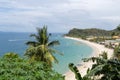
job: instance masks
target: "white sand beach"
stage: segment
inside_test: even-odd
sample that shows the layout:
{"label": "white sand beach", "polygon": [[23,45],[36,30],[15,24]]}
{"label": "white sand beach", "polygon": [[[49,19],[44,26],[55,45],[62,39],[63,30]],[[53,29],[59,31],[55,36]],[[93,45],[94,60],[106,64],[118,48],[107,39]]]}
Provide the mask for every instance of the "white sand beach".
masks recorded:
{"label": "white sand beach", "polygon": [[[105,45],[102,45],[88,41],[76,38],[70,37],[66,37],[64,38],[71,39],[82,42],[83,43],[84,43],[93,48],[93,52],[91,56],[90,54],[90,57],[94,56],[95,57],[99,56],[99,54],[100,54],[104,51],[108,53],[108,58],[111,58],[113,54],[113,49],[110,49],[103,46]],[[88,68],[91,68],[93,63],[91,62],[84,62],[81,64],[83,65],[78,67],[79,71],[81,74],[81,76],[84,76],[85,75]],[[70,71],[66,73],[65,76],[65,80],[76,80],[74,74]]]}

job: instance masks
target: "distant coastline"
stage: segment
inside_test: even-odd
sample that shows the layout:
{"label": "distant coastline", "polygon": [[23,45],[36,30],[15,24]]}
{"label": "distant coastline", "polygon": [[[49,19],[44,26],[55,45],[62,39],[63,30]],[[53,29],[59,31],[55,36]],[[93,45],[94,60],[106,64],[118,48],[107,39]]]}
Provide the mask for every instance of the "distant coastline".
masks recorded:
{"label": "distant coastline", "polygon": [[[89,41],[78,38],[76,38],[65,36],[65,38],[74,40],[79,41],[86,44],[91,47],[93,48],[93,52],[91,56],[97,57],[98,55],[99,57],[99,53],[100,54],[104,51],[108,53],[108,58],[111,58],[113,54],[113,49],[111,49],[107,48],[102,45],[96,43],[90,42]],[[93,63],[91,62],[84,62],[83,61],[82,66],[78,66],[79,71],[83,77],[85,75],[88,68],[91,68]],[[75,80],[74,74],[70,71],[65,74],[66,78],[65,80]],[[80,64],[81,64],[81,63],[80,62]]]}
{"label": "distant coastline", "polygon": [[69,31],[66,35],[67,36],[75,37],[79,37],[83,38],[83,39],[91,36],[96,37],[94,36],[99,37],[104,37],[102,36],[107,37],[111,37],[112,34],[116,32],[119,33],[120,33],[118,29],[116,28],[112,30],[106,30],[97,28],[93,28],[83,29],[74,28],[70,30]]}

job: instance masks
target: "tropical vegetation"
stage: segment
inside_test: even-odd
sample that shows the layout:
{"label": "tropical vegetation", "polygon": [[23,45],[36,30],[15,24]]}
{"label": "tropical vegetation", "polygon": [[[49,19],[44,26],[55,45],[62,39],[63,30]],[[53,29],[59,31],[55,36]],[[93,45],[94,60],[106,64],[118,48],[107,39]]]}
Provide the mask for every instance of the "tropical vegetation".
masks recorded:
{"label": "tropical vegetation", "polygon": [[50,36],[47,31],[47,27],[45,26],[42,28],[37,28],[37,34],[31,34],[30,36],[35,38],[36,39],[32,41],[28,41],[26,44],[28,45],[28,49],[25,52],[25,56],[28,56],[26,57],[20,57],[18,54],[14,53],[11,52],[4,55],[5,56],[0,57],[0,80],[64,80],[64,76],[63,76],[60,74],[56,72],[52,69],[52,63],[53,61],[57,63],[58,63],[57,59],[55,58],[54,53],[57,53],[62,54],[60,53],[54,49],[53,50],[53,46],[61,44],[59,43],[60,42],[56,40],[54,41],[50,41],[49,38]]}
{"label": "tropical vegetation", "polygon": [[[27,58],[25,57],[20,57],[18,54],[10,52],[1,57],[0,58],[0,80],[65,80],[64,76],[56,72],[52,69],[52,63],[54,62],[58,63],[58,60],[55,58],[54,53],[57,53],[62,54],[54,49],[53,50],[53,46],[61,44],[57,40],[53,41],[52,41],[48,38],[52,35],[50,34],[48,34],[46,25],[42,28],[37,28],[37,34],[32,34],[29,36],[34,37],[34,39],[33,41],[29,41],[26,43],[28,46],[27,50],[25,52],[25,56],[27,56]],[[85,58],[84,60],[85,62],[92,61],[93,61],[94,65],[93,63],[92,68],[88,69],[86,75],[82,77],[77,68],[73,63],[70,63],[69,66],[70,69],[75,75],[76,80],[120,80],[120,45],[115,47],[113,57],[110,59],[108,59],[107,54],[107,52],[104,52],[98,57]],[[118,30],[120,30],[119,28],[118,26]],[[84,36],[81,37],[85,38]],[[114,34],[115,33],[111,34],[114,35]],[[99,31],[101,31],[100,29]],[[79,34],[78,36],[80,36]]]}
{"label": "tropical vegetation", "polygon": [[52,70],[46,63],[42,62],[32,61],[34,62],[29,62],[29,60],[24,58],[21,58],[18,54],[14,53],[8,53],[6,54],[2,57],[0,59],[0,80],[64,80],[64,77],[60,74]]}
{"label": "tropical vegetation", "polygon": [[116,27],[118,28],[111,30],[107,30],[95,28],[85,29],[80,29],[74,28],[69,31],[67,35],[66,33],[66,36],[78,37],[82,38],[87,37],[99,37],[97,38],[110,37],[115,35],[119,35],[120,33],[119,29],[120,31],[120,25],[118,26]]}
{"label": "tropical vegetation", "polygon": [[93,58],[89,58],[88,61],[91,60],[96,63],[94,64],[93,64],[91,69],[89,69],[88,73],[84,76],[87,77],[91,79],[92,80],[119,80],[120,78],[120,72],[119,74],[120,68],[120,61],[117,59],[107,59],[103,57],[91,57]]}
{"label": "tropical vegetation", "polygon": [[107,54],[106,52],[102,52],[104,53],[98,57],[85,58],[84,60],[85,62],[92,61],[95,63],[92,65],[92,68],[87,70],[87,74],[85,76],[81,77],[80,73],[78,72],[77,67],[74,66],[74,64],[69,64],[69,66],[70,70],[74,72],[76,76],[76,79],[79,80],[120,80],[120,63],[119,56],[116,56],[116,54],[119,54],[120,54],[120,53],[118,53],[120,50],[120,48],[116,47],[118,48],[114,50],[114,54],[115,54],[113,57],[114,58],[108,59]]}
{"label": "tropical vegetation", "polygon": [[42,28],[37,28],[37,34],[32,34],[29,36],[34,37],[35,40],[33,41],[28,41],[26,44],[29,46],[25,53],[26,56],[32,61],[36,60],[34,61],[40,61],[44,62],[50,66],[52,66],[52,62],[58,63],[58,61],[54,55],[55,53],[62,54],[51,47],[53,47],[53,46],[61,44],[59,43],[60,42],[56,40],[52,41],[49,40],[50,35],[49,35],[47,31],[47,27],[45,26]]}
{"label": "tropical vegetation", "polygon": [[120,60],[120,45],[115,47],[113,57],[116,59]]}

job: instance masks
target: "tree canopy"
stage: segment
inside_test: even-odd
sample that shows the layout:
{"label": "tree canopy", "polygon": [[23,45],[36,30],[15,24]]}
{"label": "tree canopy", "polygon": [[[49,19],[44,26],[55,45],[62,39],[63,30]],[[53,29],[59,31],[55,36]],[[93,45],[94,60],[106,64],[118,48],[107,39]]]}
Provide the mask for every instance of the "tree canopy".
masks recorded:
{"label": "tree canopy", "polygon": [[2,57],[0,57],[0,80],[64,80],[64,77],[60,74],[52,70],[46,63],[42,62],[38,62],[34,61],[35,62],[29,62],[27,59],[19,57],[19,55],[14,53],[8,53],[6,54]]}
{"label": "tree canopy", "polygon": [[33,41],[28,41],[26,44],[29,46],[25,53],[25,55],[29,57],[30,60],[41,61],[45,62],[51,66],[52,66],[52,62],[54,62],[58,63],[58,61],[54,55],[55,53],[62,54],[51,47],[54,47],[52,46],[59,45],[60,44],[58,40],[50,41],[49,38],[50,36],[47,31],[47,27],[45,26],[42,27],[44,28],[37,28],[37,34],[32,34],[29,36],[34,37],[35,40]]}

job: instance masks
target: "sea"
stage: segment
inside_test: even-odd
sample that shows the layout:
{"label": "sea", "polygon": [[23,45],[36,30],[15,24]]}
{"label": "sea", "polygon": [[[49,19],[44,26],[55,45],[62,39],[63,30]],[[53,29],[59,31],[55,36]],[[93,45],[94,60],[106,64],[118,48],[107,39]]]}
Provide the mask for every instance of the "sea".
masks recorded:
{"label": "sea", "polygon": [[[58,59],[59,63],[57,64],[53,63],[53,69],[58,72],[62,74],[63,74],[69,71],[68,65],[70,64],[68,63],[73,63],[77,66],[83,65],[81,63],[83,58],[87,58],[92,54],[93,50],[91,47],[84,43],[77,41],[69,39],[63,37],[64,33],[53,33],[50,37],[50,41],[55,40],[59,40],[60,44],[60,45],[53,47],[51,48],[53,48],[62,53],[63,53],[63,55],[55,54],[54,54],[57,59]],[[32,33],[26,33],[4,32],[0,32],[0,56],[2,56],[6,53],[10,52],[14,52],[20,55],[21,57],[24,56],[25,50],[26,50],[28,46],[25,43],[28,41],[34,40],[35,39],[29,36]]]}

